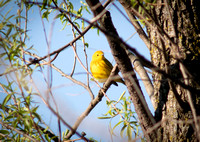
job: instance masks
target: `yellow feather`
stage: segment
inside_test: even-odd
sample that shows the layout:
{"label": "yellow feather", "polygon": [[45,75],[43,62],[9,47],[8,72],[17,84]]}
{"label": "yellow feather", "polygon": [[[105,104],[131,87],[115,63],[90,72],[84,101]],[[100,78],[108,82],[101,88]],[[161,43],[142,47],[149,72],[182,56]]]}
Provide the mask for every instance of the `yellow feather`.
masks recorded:
{"label": "yellow feather", "polygon": [[[105,82],[108,78],[111,72],[113,67],[111,63],[104,57],[104,53],[101,51],[97,51],[93,54],[92,59],[92,60],[90,64],[90,69],[93,76],[97,81],[101,83]],[[113,81],[118,82],[125,84],[124,83],[124,82],[118,74],[115,80]],[[115,85],[117,85],[116,82]]]}

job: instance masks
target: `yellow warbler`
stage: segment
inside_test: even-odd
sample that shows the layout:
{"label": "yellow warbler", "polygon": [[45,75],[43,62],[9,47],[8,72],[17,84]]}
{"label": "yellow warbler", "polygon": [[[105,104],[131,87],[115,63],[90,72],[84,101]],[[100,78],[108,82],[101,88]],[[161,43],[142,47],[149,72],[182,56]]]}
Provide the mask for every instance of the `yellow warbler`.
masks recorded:
{"label": "yellow warbler", "polygon": [[[92,60],[90,64],[90,69],[92,74],[95,79],[96,80],[101,83],[105,82],[108,78],[111,72],[113,67],[111,63],[104,57],[104,53],[101,51],[97,51],[93,54],[92,59]],[[124,84],[124,82],[119,75],[117,75],[114,80],[114,85],[118,86],[116,82],[119,82]]]}

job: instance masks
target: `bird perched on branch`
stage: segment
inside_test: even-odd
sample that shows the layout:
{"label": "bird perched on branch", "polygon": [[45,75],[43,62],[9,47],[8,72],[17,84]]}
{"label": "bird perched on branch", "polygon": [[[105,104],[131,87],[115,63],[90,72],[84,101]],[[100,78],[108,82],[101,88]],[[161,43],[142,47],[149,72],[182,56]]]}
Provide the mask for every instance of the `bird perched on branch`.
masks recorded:
{"label": "bird perched on branch", "polygon": [[[113,68],[112,64],[104,57],[104,53],[101,51],[97,51],[93,54],[92,59],[92,60],[90,64],[90,69],[92,74],[95,79],[96,80],[101,83],[107,82],[106,81],[108,78]],[[115,78],[113,83],[113,84],[117,86],[119,85],[115,82],[119,82],[125,84],[124,82],[119,75],[117,75],[113,78]]]}

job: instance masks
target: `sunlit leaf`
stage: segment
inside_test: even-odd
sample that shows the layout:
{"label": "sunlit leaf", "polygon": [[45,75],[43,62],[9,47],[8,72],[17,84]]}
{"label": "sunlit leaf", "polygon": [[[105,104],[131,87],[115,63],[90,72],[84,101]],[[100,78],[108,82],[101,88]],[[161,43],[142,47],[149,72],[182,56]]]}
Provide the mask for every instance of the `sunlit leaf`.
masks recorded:
{"label": "sunlit leaf", "polygon": [[51,142],[51,140],[48,135],[49,134],[45,134],[45,139],[49,142]]}
{"label": "sunlit leaf", "polygon": [[48,10],[46,11],[42,14],[42,18],[44,18],[48,20],[48,17],[50,13]]}
{"label": "sunlit leaf", "polygon": [[125,125],[121,128],[120,135],[122,138],[123,136],[124,131],[127,126],[128,125]]}
{"label": "sunlit leaf", "polygon": [[84,43],[87,48],[89,47],[89,44],[88,43]]}
{"label": "sunlit leaf", "polygon": [[113,130],[119,125],[125,121],[120,121],[116,124],[115,125],[112,130]]}
{"label": "sunlit leaf", "polygon": [[14,94],[11,93],[7,95],[4,100],[2,104],[2,107],[5,112],[5,106],[9,100],[10,100],[12,95]]}
{"label": "sunlit leaf", "polygon": [[117,102],[118,102],[122,99],[125,94],[126,91],[124,91],[120,96]]}
{"label": "sunlit leaf", "polygon": [[126,112],[127,110],[127,101],[124,101],[124,108]]}
{"label": "sunlit leaf", "polygon": [[132,130],[130,126],[131,125],[128,125],[127,130],[126,132],[128,133],[126,133],[130,141],[132,138]]}
{"label": "sunlit leaf", "polygon": [[41,117],[38,113],[34,112],[33,111],[33,116],[39,120],[40,123],[41,121]]}
{"label": "sunlit leaf", "polygon": [[111,117],[96,117],[99,119],[109,119],[113,117]]}

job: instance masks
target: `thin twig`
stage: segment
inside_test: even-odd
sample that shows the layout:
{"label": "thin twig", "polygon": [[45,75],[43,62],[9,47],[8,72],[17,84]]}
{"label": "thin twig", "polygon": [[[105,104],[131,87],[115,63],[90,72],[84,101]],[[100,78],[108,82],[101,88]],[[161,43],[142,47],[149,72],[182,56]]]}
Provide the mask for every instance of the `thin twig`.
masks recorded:
{"label": "thin twig", "polygon": [[[72,45],[70,46],[72,46],[76,57],[80,63],[82,67],[86,70],[87,74],[92,76],[91,73],[89,73],[87,65],[86,67],[85,67],[80,59],[77,54],[74,46]],[[92,94],[90,94],[92,101],[94,99],[94,95]],[[90,89],[89,87],[87,88]],[[88,86],[90,85],[86,85]]]}
{"label": "thin twig", "polygon": [[[43,63],[49,65],[50,66],[57,71],[63,76],[70,80],[76,84],[80,85],[81,86],[87,90],[91,96],[94,96],[90,88],[88,88],[88,86],[81,82],[73,78],[69,75],[66,74],[56,67],[55,65],[51,64],[47,64],[47,61],[43,60],[41,61],[45,62]],[[27,51],[25,51],[25,53],[36,58],[38,58],[40,57],[35,54],[33,54]]]}
{"label": "thin twig", "polygon": [[120,1],[122,0],[118,1],[121,3],[125,10],[127,14],[130,19],[131,20],[129,20],[124,13],[115,5],[114,5],[122,15],[124,15],[125,18],[128,19],[128,21],[132,22],[130,23],[133,25],[141,39],[143,40],[148,49],[150,49],[150,41],[147,35],[146,34],[138,21],[138,19],[136,19],[135,15],[134,15],[127,10],[128,7],[130,10],[131,6],[132,5],[128,5],[127,7],[123,4],[125,3]]}
{"label": "thin twig", "polygon": [[[199,124],[197,118],[196,109],[195,109],[191,93],[189,90],[186,90],[187,95],[189,104],[191,109],[195,125],[197,138],[200,142],[200,131]],[[188,76],[186,72],[186,68],[184,67],[182,63],[179,63],[180,69],[183,76],[183,78],[188,78]],[[183,81],[186,83],[184,84],[189,85],[189,79],[187,79]]]}
{"label": "thin twig", "polygon": [[[65,12],[62,11],[61,8],[59,8],[56,2],[54,1],[56,0],[52,0],[56,8],[57,9],[61,12],[60,13],[64,14],[64,15],[67,20],[77,31],[81,36],[81,31],[79,29],[71,20],[65,13]],[[66,1],[65,4],[67,5]]]}
{"label": "thin twig", "polygon": [[[74,56],[74,62],[72,70],[70,76],[72,77],[74,73],[76,65],[76,56]],[[76,35],[75,34],[73,25],[71,23],[71,29],[73,34],[73,38],[76,38]],[[73,44],[75,48],[76,52],[77,51],[76,44],[76,42],[73,43],[75,44]],[[69,20],[71,20],[70,17],[69,15]],[[83,38],[83,37],[82,36],[82,38]]]}
{"label": "thin twig", "polygon": [[[88,60],[86,50],[86,48],[84,36],[83,35],[82,40],[84,48],[84,50],[83,50],[85,55],[85,59],[86,61],[85,60],[86,64],[86,69],[89,70],[88,65]],[[89,88],[89,74],[87,72],[87,85]]]}
{"label": "thin twig", "polygon": [[[47,66],[47,79],[45,79],[45,75],[43,74],[44,79],[47,85],[47,101],[49,104],[49,92],[51,96],[54,104],[55,104],[56,109],[57,113],[59,113],[57,104],[56,103],[55,99],[51,90],[52,86],[52,77],[53,79],[52,68],[49,66]],[[48,51],[48,55],[49,55],[51,48],[50,50],[51,46],[51,40],[53,32],[53,28],[55,24],[55,17],[51,25],[49,36],[49,41],[46,34],[46,31],[43,19],[41,15],[41,11],[39,9],[40,13],[39,11],[41,19],[44,32],[45,38],[47,45]],[[59,117],[58,118],[58,123],[59,137],[59,141],[61,141],[61,125]],[[51,56],[48,56],[48,62],[50,65],[51,61]],[[58,55],[58,52],[54,57],[52,61],[55,60]],[[41,70],[42,70],[42,66],[41,68],[40,63],[39,65]]]}
{"label": "thin twig", "polygon": [[[38,94],[43,102],[45,103],[43,104],[47,104],[46,105],[54,115],[56,115],[58,119],[62,121],[65,126],[67,126],[71,131],[73,128],[58,114],[60,113],[56,113],[58,112],[54,110],[50,105],[44,98],[41,94],[39,90],[35,84],[30,74],[30,78],[32,83],[35,88],[35,89],[38,93]],[[51,63],[50,66],[60,72],[61,72],[62,75],[67,77],[70,78],[70,76],[67,76],[57,68],[53,65]],[[84,137],[80,134],[77,132],[75,132],[76,135],[83,138],[84,140],[89,141],[88,139]],[[76,79],[71,78],[71,80],[72,80],[78,84],[79,83],[81,83],[75,80]]]}

